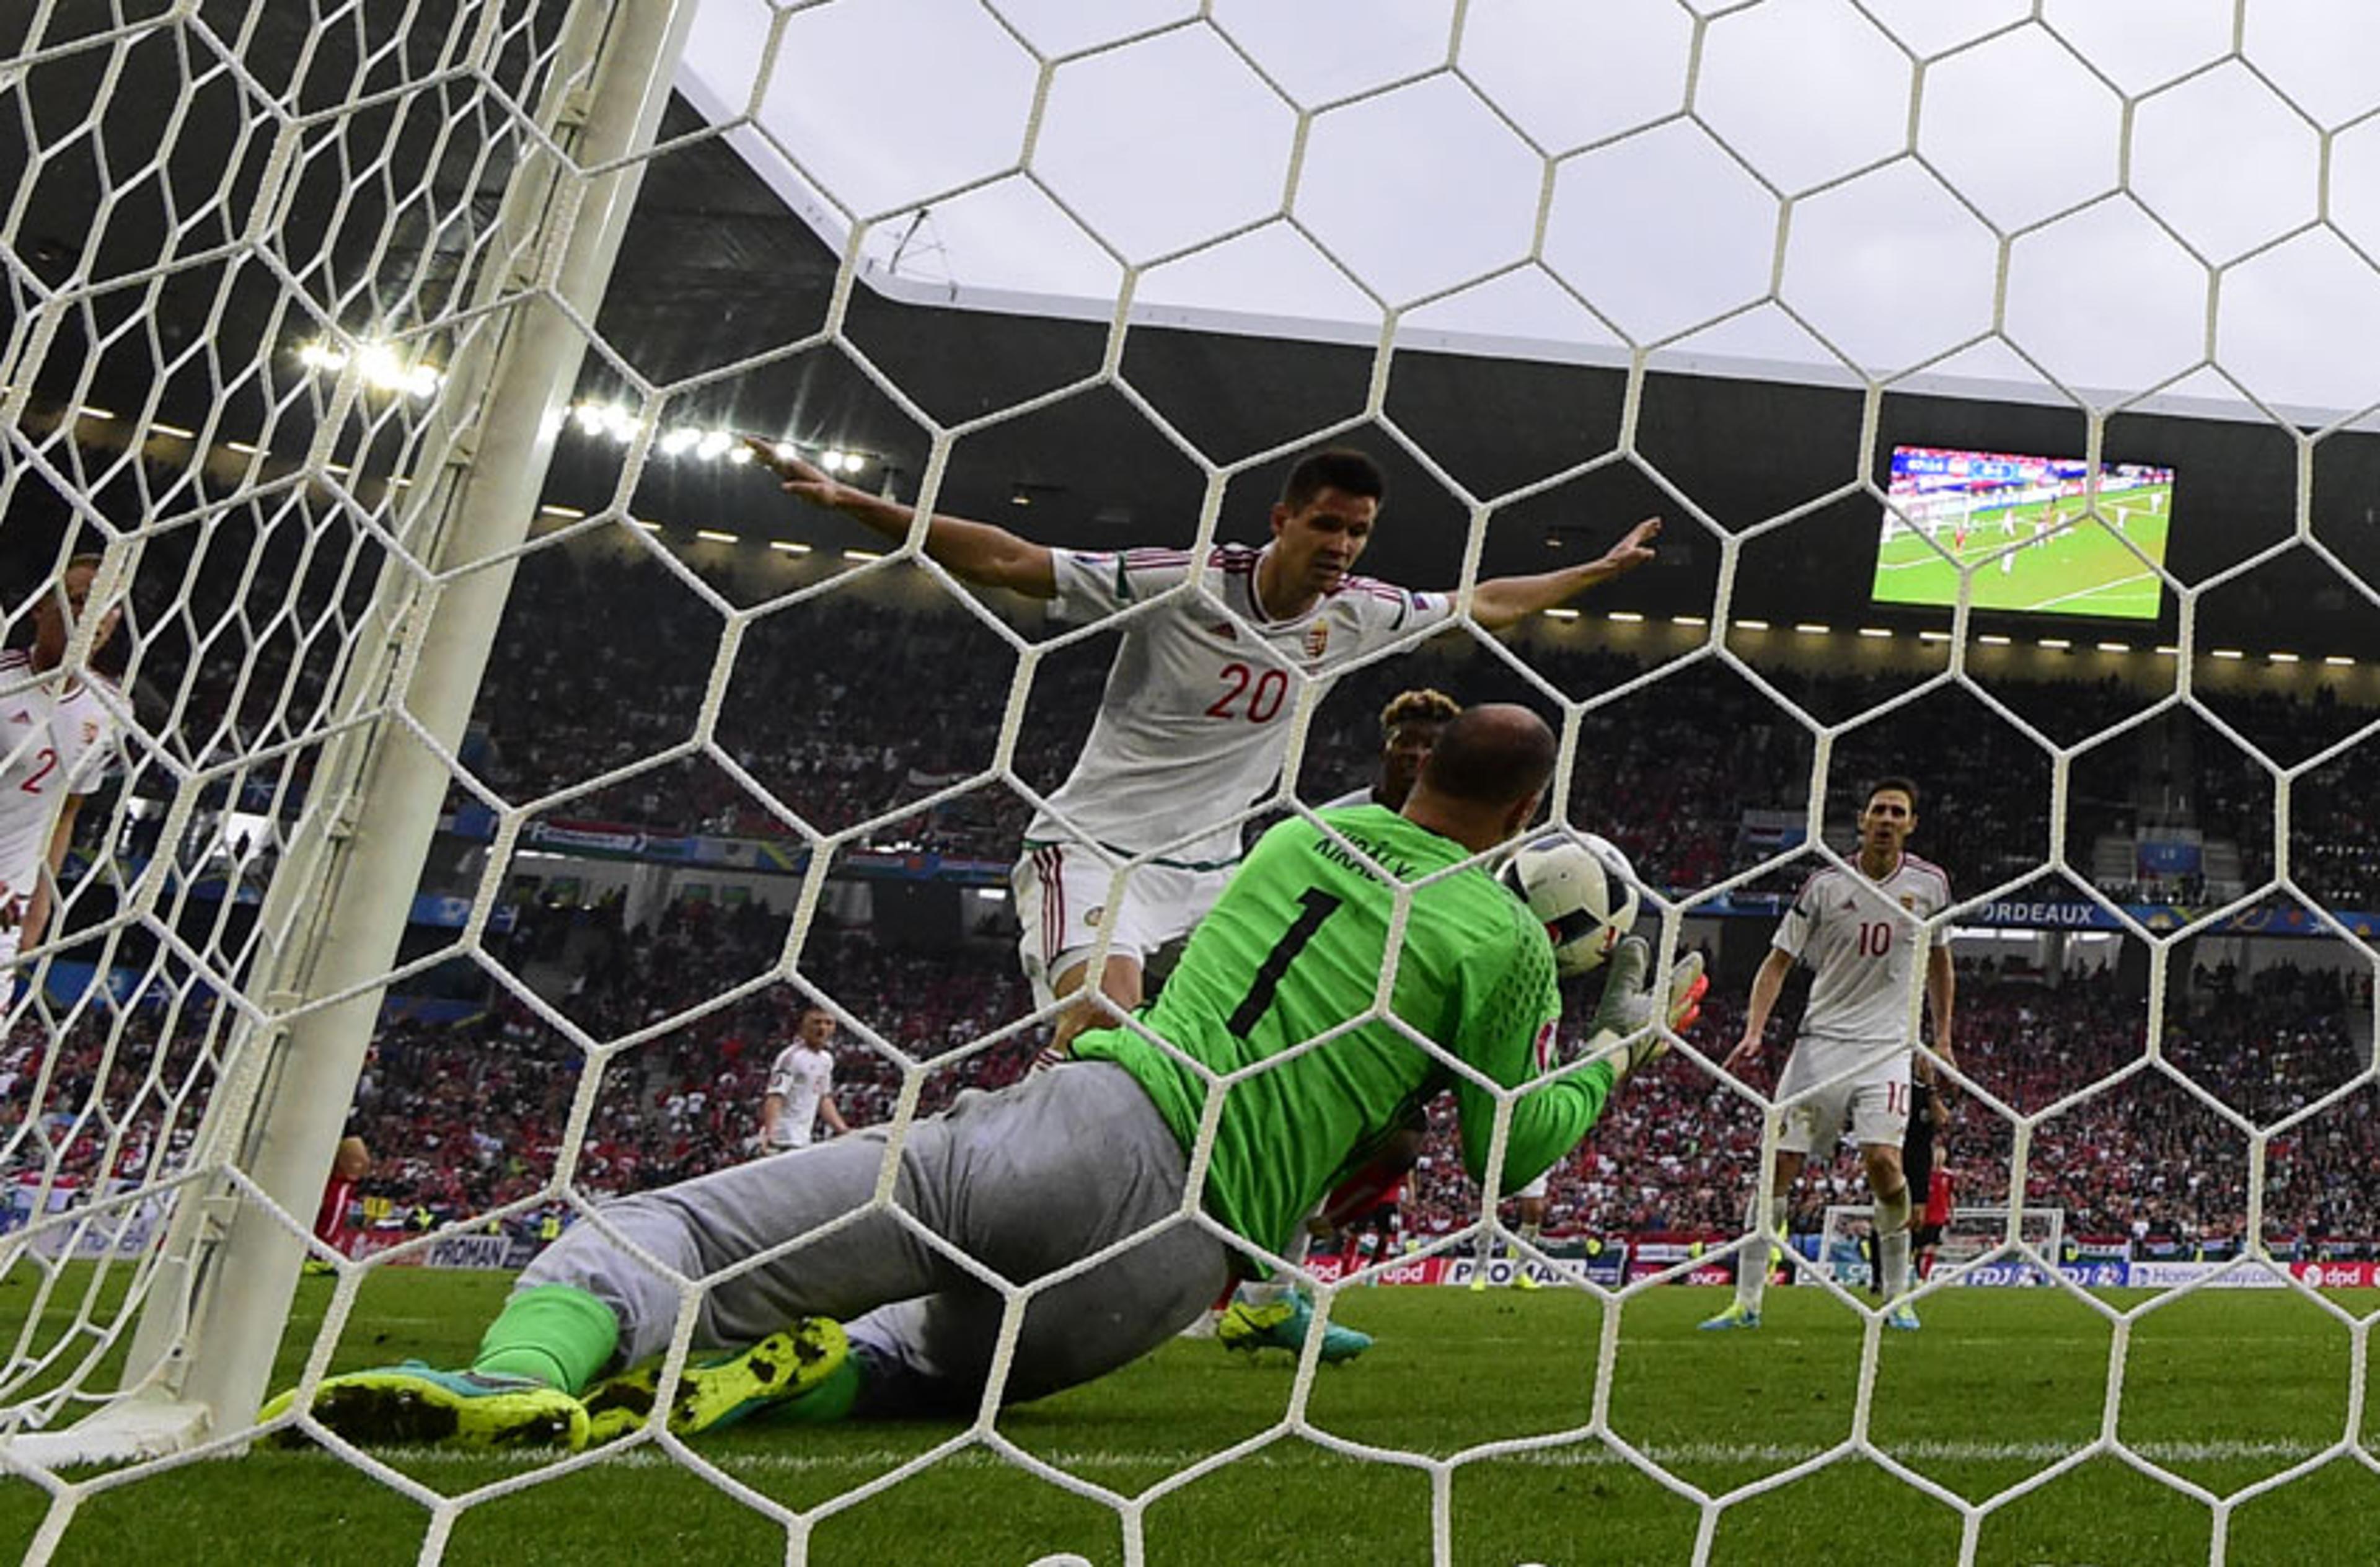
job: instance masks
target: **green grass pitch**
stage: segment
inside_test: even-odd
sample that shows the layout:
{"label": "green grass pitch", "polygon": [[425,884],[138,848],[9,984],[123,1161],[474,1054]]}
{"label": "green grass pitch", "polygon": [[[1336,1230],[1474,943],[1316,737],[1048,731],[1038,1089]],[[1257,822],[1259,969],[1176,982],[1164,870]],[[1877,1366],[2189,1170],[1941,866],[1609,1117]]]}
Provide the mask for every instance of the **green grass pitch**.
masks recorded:
{"label": "green grass pitch", "polygon": [[[2003,528],[2000,512],[1987,513],[1959,545],[1947,528],[1939,542],[1959,563],[1972,566],[1975,608],[2121,618],[2154,618],[2160,609],[2162,582],[2126,545],[2127,540],[2153,560],[2162,560],[2170,514],[2169,485],[2102,500],[2102,522],[2090,520],[2079,499],[2014,508],[2014,531]],[[1879,547],[1874,595],[1878,601],[1948,606],[1957,600],[1959,567],[1896,519]],[[2026,542],[2045,513],[2062,528],[2038,546]],[[2125,516],[2121,538],[2112,526],[2119,507]]]}
{"label": "green grass pitch", "polygon": [[[1416,1562],[1432,1559],[1431,1475],[1286,1434],[1187,1484],[1169,1480],[1201,1459],[1282,1427],[1295,1382],[1288,1356],[1231,1357],[1211,1342],[1182,1341],[1103,1381],[1002,1415],[1002,1434],[1040,1461],[1123,1498],[1143,1497],[1149,1563]],[[785,1530],[729,1495],[734,1487],[810,1510],[949,1441],[954,1425],[737,1427],[697,1445],[717,1476],[701,1476],[648,1445],[619,1450],[577,1472],[543,1478],[536,1454],[385,1453],[393,1468],[443,1496],[531,1479],[464,1512],[444,1546],[453,1562],[785,1561]],[[1593,1420],[1604,1308],[1582,1291],[1489,1292],[1409,1288],[1348,1291],[1339,1314],[1379,1339],[1359,1363],[1318,1371],[1305,1415],[1315,1429],[1349,1443],[1445,1458],[1492,1441],[1577,1430]],[[1862,1319],[1815,1289],[1777,1289],[1759,1333],[1697,1333],[1723,1292],[1665,1287],[1625,1302],[1609,1395],[1609,1427],[1694,1486],[1719,1492],[1779,1476],[1846,1440],[1859,1412]],[[2008,1492],[2099,1435],[2114,1330],[2087,1305],[2058,1291],[1952,1290],[1928,1300],[1923,1333],[1887,1337],[1866,1407],[1876,1441],[1948,1492],[1976,1502]],[[2156,1306],[2131,1320],[2118,1434],[2147,1460],[2220,1498],[2304,1463],[2349,1433],[2350,1329],[2293,1292],[2205,1292]],[[67,1522],[55,1561],[154,1567],[185,1562],[406,1563],[420,1554],[430,1514],[401,1492],[324,1453],[262,1450],[244,1458],[184,1465],[89,1495]],[[1694,1550],[1698,1509],[1624,1463],[1599,1437],[1473,1461],[1454,1468],[1444,1503],[1452,1560],[1463,1563],[1675,1562]],[[815,1522],[794,1559],[817,1563],[1025,1563],[1063,1550],[1106,1564],[1125,1559],[1119,1515],[975,1445]],[[1958,1512],[1875,1464],[1848,1458],[1731,1504],[1717,1518],[1711,1560],[1730,1562],[1952,1561],[1961,1546]],[[2161,1563],[2210,1560],[2211,1508],[2112,1457],[2076,1464],[1984,1517],[1976,1560],[1993,1563]],[[2221,1544],[2232,1562],[2369,1560],[2380,1477],[2350,1452],[2239,1506]],[[334,1366],[463,1359],[509,1282],[501,1275],[390,1269],[369,1278]],[[52,1504],[30,1480],[0,1479],[0,1545],[30,1543]],[[307,1282],[278,1375],[295,1375],[331,1286]],[[30,1292],[21,1280],[0,1285],[0,1327],[12,1334]],[[2331,1298],[2361,1318],[2380,1297],[2344,1291]],[[2134,1291],[2106,1297],[2121,1307],[2155,1298]]]}

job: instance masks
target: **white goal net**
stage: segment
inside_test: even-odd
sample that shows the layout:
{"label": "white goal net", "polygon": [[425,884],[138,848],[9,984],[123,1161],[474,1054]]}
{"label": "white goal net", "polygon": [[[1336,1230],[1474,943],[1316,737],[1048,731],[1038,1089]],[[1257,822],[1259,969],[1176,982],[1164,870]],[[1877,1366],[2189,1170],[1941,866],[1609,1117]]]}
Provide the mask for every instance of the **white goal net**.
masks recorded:
{"label": "white goal net", "polygon": [[[398,1557],[727,1548],[784,1560],[1268,1560],[1349,1524],[1350,1554],[1545,1561],[1597,1533],[1618,1559],[1738,1559],[1843,1509],[1901,1508],[1922,1553],[1965,1561],[2042,1554],[2082,1517],[2102,1554],[2224,1559],[2328,1526],[2367,1447],[2364,1289],[2380,1284],[2374,990],[2380,832],[2362,786],[2380,722],[2380,484],[2378,28],[2347,0],[2140,8],[1867,1],[1072,6],[1028,0],[32,0],[0,14],[0,1531],[39,1560],[129,1550],[164,1517],[205,1548],[334,1556],[351,1512]],[[1394,776],[1400,698],[1527,704],[1559,740],[1545,820],[1612,839],[1634,864],[1657,990],[1700,954],[1710,998],[1525,1197],[1501,1173],[1589,1046],[1595,979],[1514,1074],[1401,1011],[1408,921],[1446,869],[1402,881],[1377,990],[1322,1035],[1233,1068],[1124,1028],[1213,1096],[1388,1038],[1431,1089],[1364,1142],[1402,1162],[1304,1233],[1241,1233],[1215,1191],[1253,1159],[1213,1109],[1182,1118],[1183,1201],[1026,1276],[965,1250],[896,1179],[957,1105],[1012,1104],[1063,1013],[1018,969],[1064,948],[1160,990],[1179,937],[1119,918],[1127,892],[1210,903],[1245,840]],[[435,1420],[385,1444],[339,1437],[326,1383],[414,1357],[459,1371],[530,1259],[593,1233],[664,1301],[654,1386],[704,1368],[713,1302],[875,1226],[932,1261],[987,1323],[970,1397],[920,1423],[771,1424],[686,1439],[659,1411],[603,1442],[460,1451]],[[1746,1001],[1815,872],[1869,879],[1867,786],[1905,772],[1949,898],[1860,925],[1858,956],[1918,954],[1888,996],[1960,1101],[1939,1134],[1960,1202],[1916,1287],[1925,1336],[1897,1342],[1872,1296],[1857,1166],[1814,1160],[1776,1233],[1744,1216],[1811,1085],[1781,1087],[1802,982],[1742,1055]],[[1033,1327],[1078,1283],[1171,1234],[1296,1284],[1267,1360],[1185,1342],[1035,1403]],[[817,1117],[889,1150],[859,1215],[692,1259],[662,1256],[614,1204],[740,1167]],[[1107,797],[1062,786],[1106,699],[1169,680],[1136,638],[1195,618],[1210,720],[1280,747],[1228,799],[1130,794],[1175,758],[1135,734]],[[1360,448],[1389,478],[1364,563],[1283,654],[1252,553],[1297,522],[1282,480],[1320,447]],[[1791,1251],[1759,1338],[1700,1333],[1745,1257]],[[2268,1409],[2190,1346],[2233,1332],[2284,1344]],[[1232,1014],[1255,1019],[1336,903],[1310,902]],[[1812,1408],[1760,1403],[1761,1342],[1805,1344]],[[1991,1412],[2010,1338],[2043,1335],[2038,1409]],[[929,551],[937,511],[1074,553]],[[830,1043],[833,1087],[813,1093],[778,1056],[808,1029]],[[1322,841],[1377,881],[1402,872],[1326,824]],[[1656,514],[1650,562],[1592,565]],[[1547,1504],[1591,1469],[1591,1516]]]}

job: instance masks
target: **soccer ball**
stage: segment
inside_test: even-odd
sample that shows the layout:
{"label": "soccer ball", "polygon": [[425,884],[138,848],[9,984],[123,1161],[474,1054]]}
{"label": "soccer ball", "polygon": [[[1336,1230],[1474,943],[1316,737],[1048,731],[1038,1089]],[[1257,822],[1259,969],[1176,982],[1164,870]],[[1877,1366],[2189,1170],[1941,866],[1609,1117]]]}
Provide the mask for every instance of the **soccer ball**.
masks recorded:
{"label": "soccer ball", "polygon": [[1524,844],[1502,869],[1502,881],[1545,926],[1553,946],[1559,973],[1567,978],[1598,967],[1636,922],[1640,895],[1632,865],[1617,845],[1596,834],[1548,834]]}

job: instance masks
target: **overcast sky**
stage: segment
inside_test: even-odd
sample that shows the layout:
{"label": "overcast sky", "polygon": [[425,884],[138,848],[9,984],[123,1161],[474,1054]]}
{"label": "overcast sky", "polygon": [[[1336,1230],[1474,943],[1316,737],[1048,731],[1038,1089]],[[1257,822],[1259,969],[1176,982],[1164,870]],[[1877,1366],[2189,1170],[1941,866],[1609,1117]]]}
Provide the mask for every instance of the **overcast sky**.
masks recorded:
{"label": "overcast sky", "polygon": [[[1135,298],[1154,319],[1232,320],[1258,330],[1371,341],[1392,307],[1410,334],[1561,358],[1604,358],[1632,343],[1685,358],[2038,383],[2041,370],[2106,403],[2164,384],[2182,397],[2257,398],[2292,412],[2362,413],[2380,393],[2380,4],[2357,0],[1473,0],[1458,40],[1451,0],[1215,0],[1205,21],[1191,0],[844,0],[787,15],[764,73],[771,15],[764,0],[703,0],[680,85],[720,121],[750,110],[770,135],[736,138],[756,170],[837,246],[854,219],[871,220],[869,280],[895,295],[1013,307],[1026,294],[1065,314],[1108,315],[1128,264],[1143,267]],[[1039,79],[1055,64],[1031,149],[1025,141]],[[1301,111],[1312,115],[1292,183]]]}

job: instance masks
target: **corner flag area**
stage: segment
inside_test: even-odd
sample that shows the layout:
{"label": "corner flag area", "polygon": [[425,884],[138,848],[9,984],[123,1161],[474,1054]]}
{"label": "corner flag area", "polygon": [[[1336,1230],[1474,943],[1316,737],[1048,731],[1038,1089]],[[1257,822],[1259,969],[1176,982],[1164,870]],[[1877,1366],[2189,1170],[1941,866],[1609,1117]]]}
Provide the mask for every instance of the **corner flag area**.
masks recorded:
{"label": "corner flag area", "polygon": [[1960,565],[1972,567],[1975,608],[2097,617],[2151,619],[2160,611],[2162,582],[2145,561],[2163,561],[2170,516],[2170,485],[2102,497],[2095,521],[2079,497],[1978,512],[1964,519],[1943,517],[1915,524],[1888,514],[1876,567],[1874,597],[1879,602],[1948,606],[1956,603]]}

